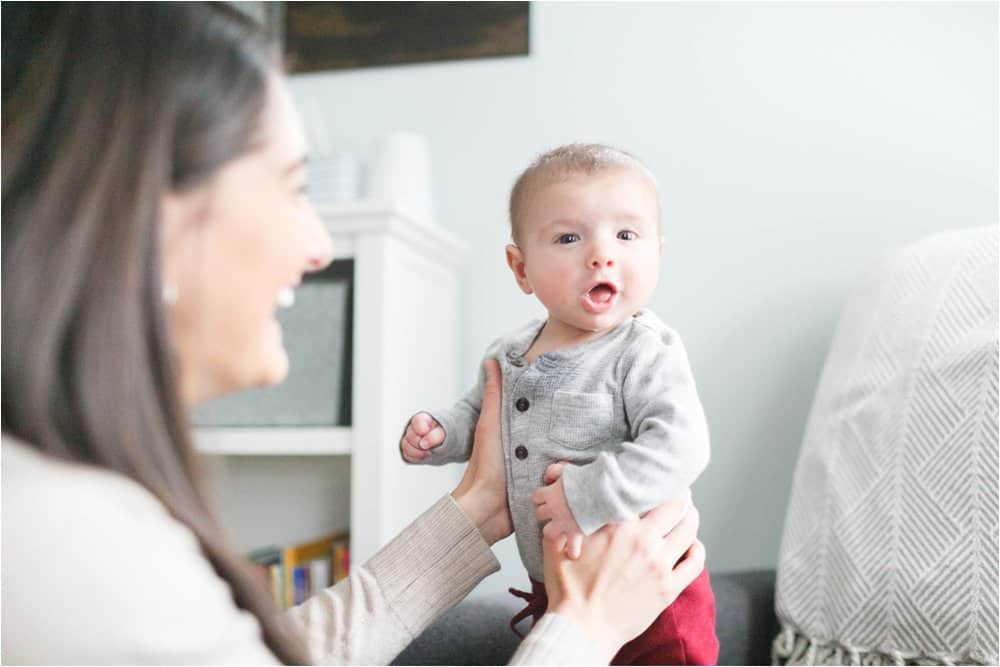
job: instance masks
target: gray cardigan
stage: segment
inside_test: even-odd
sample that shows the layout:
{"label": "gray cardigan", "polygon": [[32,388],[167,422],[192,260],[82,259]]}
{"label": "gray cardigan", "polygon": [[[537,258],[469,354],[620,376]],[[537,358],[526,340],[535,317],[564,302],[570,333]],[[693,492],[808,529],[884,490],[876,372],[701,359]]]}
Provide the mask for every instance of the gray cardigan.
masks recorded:
{"label": "gray cardigan", "polygon": [[[562,473],[568,504],[583,532],[588,535],[606,523],[626,520],[685,492],[709,462],[709,437],[706,419],[698,396],[686,352],[679,336],[648,310],[643,310],[600,338],[577,346],[544,353],[529,365],[523,358],[545,323],[539,319],[490,344],[484,358],[498,360],[503,374],[502,434],[507,466],[508,495],[521,558],[531,577],[543,582],[541,530],[530,496],[542,484],[545,468],[562,459],[573,463]],[[452,407],[429,412],[445,429],[446,439],[421,463],[437,465],[468,460],[485,384],[485,374],[481,369],[478,383]]]}

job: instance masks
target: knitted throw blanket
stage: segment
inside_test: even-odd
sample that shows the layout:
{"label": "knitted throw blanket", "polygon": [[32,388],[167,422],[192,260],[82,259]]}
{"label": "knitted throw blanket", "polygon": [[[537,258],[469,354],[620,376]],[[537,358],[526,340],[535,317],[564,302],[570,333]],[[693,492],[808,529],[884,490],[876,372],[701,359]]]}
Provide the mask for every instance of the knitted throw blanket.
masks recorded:
{"label": "knitted throw blanket", "polygon": [[815,397],[795,474],[777,570],[776,608],[783,629],[773,644],[774,664],[998,664],[998,235],[996,226],[935,236],[892,253],[852,296],[839,323]]}

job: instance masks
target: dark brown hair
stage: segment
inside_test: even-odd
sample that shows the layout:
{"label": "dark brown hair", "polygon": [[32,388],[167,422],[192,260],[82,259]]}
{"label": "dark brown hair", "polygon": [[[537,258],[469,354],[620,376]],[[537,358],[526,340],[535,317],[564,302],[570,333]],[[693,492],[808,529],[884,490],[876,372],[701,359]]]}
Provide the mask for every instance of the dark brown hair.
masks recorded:
{"label": "dark brown hair", "polygon": [[274,51],[254,23],[227,5],[175,3],[2,4],[2,305],[2,430],[51,456],[112,470],[134,479],[156,496],[174,517],[192,530],[218,575],[229,583],[235,604],[257,616],[266,645],[285,663],[307,663],[305,644],[281,621],[271,598],[246,561],[229,544],[210,505],[191,442],[188,417],[180,399],[160,295],[159,210],[164,193],[204,184],[220,167],[253,147],[271,75],[279,70]]}

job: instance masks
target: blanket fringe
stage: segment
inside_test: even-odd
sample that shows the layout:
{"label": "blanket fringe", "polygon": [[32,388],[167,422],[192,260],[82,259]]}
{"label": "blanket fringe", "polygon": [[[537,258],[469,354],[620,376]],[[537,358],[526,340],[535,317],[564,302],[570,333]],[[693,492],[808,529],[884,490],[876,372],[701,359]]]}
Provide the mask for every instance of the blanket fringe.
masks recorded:
{"label": "blanket fringe", "polygon": [[880,650],[846,645],[834,640],[827,640],[810,637],[787,623],[783,622],[781,631],[772,644],[772,665],[868,665],[872,666],[895,665],[922,665],[993,664],[986,656],[962,656],[942,654],[922,654]]}

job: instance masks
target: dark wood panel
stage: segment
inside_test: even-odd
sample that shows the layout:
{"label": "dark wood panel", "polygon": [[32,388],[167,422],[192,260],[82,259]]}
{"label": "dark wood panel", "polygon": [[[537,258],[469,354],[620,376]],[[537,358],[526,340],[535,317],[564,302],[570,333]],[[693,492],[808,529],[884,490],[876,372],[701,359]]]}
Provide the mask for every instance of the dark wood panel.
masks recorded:
{"label": "dark wood panel", "polygon": [[529,2],[289,2],[284,5],[284,46],[291,72],[304,72],[488,57],[523,55],[529,53]]}

